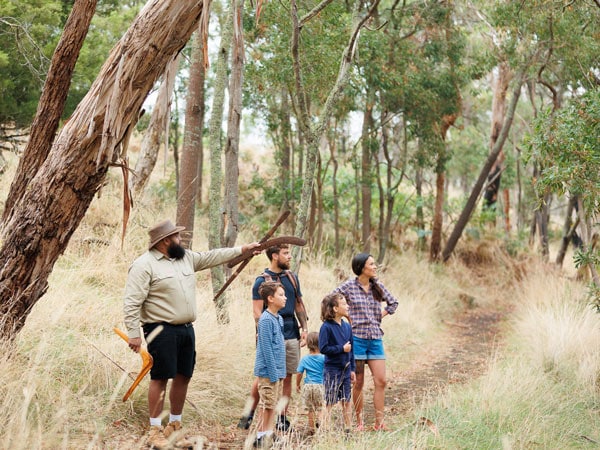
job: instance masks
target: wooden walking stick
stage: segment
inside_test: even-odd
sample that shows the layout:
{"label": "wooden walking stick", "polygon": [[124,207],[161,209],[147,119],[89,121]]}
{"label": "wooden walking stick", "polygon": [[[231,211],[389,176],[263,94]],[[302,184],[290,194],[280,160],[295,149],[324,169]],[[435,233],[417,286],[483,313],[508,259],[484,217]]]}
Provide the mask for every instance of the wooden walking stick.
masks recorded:
{"label": "wooden walking stick", "polygon": [[[144,349],[140,347],[140,355],[142,359],[142,367],[137,377],[132,384],[122,399],[124,403],[136,388],[147,373],[149,372],[153,365],[153,359],[151,355]],[[125,342],[129,343],[129,338],[126,333],[119,329],[115,327],[113,328],[114,332],[122,338]]]}

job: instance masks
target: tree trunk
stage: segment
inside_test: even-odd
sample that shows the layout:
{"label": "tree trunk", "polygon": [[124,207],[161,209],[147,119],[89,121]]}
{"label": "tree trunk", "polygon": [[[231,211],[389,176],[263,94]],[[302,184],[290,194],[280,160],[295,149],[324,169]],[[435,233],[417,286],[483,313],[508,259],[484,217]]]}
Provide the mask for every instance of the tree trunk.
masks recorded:
{"label": "tree trunk", "polygon": [[[326,126],[333,113],[334,105],[339,101],[343,89],[346,84],[349,70],[356,47],[359,32],[376,10],[381,0],[376,0],[372,3],[368,12],[362,17],[358,18],[358,7],[354,10],[353,26],[349,40],[344,50],[339,69],[337,78],[323,106],[321,116],[313,125],[310,117],[307,102],[308,97],[302,79],[302,68],[300,63],[299,50],[300,25],[298,15],[296,0],[292,0],[290,11],[292,18],[292,42],[291,49],[296,91],[296,100],[298,105],[300,130],[306,139],[306,169],[304,175],[296,225],[295,235],[301,238],[305,235],[316,169],[316,156],[319,149],[318,145],[320,137],[325,131]],[[301,258],[301,247],[295,247],[294,252],[295,270],[298,271]]]}
{"label": "tree trunk", "polygon": [[441,153],[438,157],[438,161],[436,171],[436,194],[435,198],[432,231],[429,260],[431,262],[437,262],[439,259],[441,248],[441,240],[443,221],[443,208],[445,193],[445,170],[443,161],[446,157]]}
{"label": "tree trunk", "polygon": [[340,225],[339,220],[339,202],[337,182],[338,166],[337,154],[335,142],[331,147],[331,157],[333,169],[332,176],[333,207],[333,214],[334,218],[333,222],[334,232],[334,254],[336,258],[340,256],[340,240],[339,229]]}
{"label": "tree trunk", "polygon": [[323,243],[324,206],[324,184],[328,166],[328,161],[323,167],[323,162],[321,152],[319,152],[318,157],[317,177],[316,196],[316,200],[315,202],[317,207],[316,218],[316,249],[321,250]]}
{"label": "tree trunk", "polygon": [[555,262],[557,266],[562,267],[568,246],[572,238],[579,220],[576,220],[575,224],[573,223],[572,216],[573,211],[577,203],[577,195],[572,195],[569,199],[565,220],[563,227],[563,234],[560,247],[557,253],[556,260]]}
{"label": "tree trunk", "polygon": [[[492,114],[489,147],[490,153],[494,147],[500,134],[506,112],[506,100],[508,88],[512,77],[512,71],[507,62],[501,62],[498,67],[498,76],[493,85]],[[488,176],[488,182],[484,196],[484,208],[493,210],[494,214],[494,225],[495,223],[495,218],[498,212],[496,207],[500,190],[502,166],[504,159],[503,149],[501,149],[496,162],[492,167]]]}
{"label": "tree trunk", "polygon": [[510,211],[510,194],[509,189],[505,188],[503,190],[503,195],[504,221],[504,226],[507,238],[511,230]]}
{"label": "tree trunk", "polygon": [[143,193],[158,158],[161,142],[164,137],[165,151],[166,155],[168,151],[168,141],[169,115],[171,107],[172,98],[176,75],[179,63],[179,56],[169,63],[165,71],[161,85],[159,89],[156,102],[150,118],[149,124],[142,141],[140,151],[133,175],[130,180],[134,196],[139,198]]}
{"label": "tree trunk", "polygon": [[[221,160],[223,152],[221,138],[228,65],[229,55],[232,39],[233,7],[223,21],[221,37],[217,61],[215,67],[215,75],[213,101],[209,126],[210,172],[209,205],[209,249],[215,249],[223,246],[223,208],[222,189],[223,177]],[[229,320],[226,305],[228,297],[224,294],[218,297],[216,301],[216,312],[219,323],[227,323]],[[222,266],[218,266],[211,269],[211,275],[213,294],[217,293],[224,284],[224,271]]]}
{"label": "tree trunk", "polygon": [[281,94],[281,109],[280,114],[281,118],[280,123],[281,134],[280,147],[280,174],[281,186],[283,187],[281,211],[291,210],[294,198],[293,172],[294,168],[292,161],[291,123],[289,99],[287,89],[283,88]]}
{"label": "tree trunk", "polygon": [[[197,112],[200,125],[199,134],[200,132],[198,152],[197,175],[196,204],[200,207],[203,203],[204,169],[204,148],[203,144],[205,116],[206,111],[205,94],[205,83],[207,66],[204,64],[200,64],[198,78],[199,79],[198,84],[203,87],[199,92],[196,104],[199,111]],[[204,48],[205,42],[207,45],[207,40],[204,40],[202,46],[202,57],[205,61],[208,57],[208,49]]]}
{"label": "tree trunk", "polygon": [[443,217],[443,207],[445,199],[446,185],[445,167],[446,157],[446,137],[448,129],[454,124],[459,114],[453,114],[442,117],[440,132],[441,143],[442,147],[438,155],[438,161],[436,167],[436,194],[434,210],[434,217],[432,229],[432,234],[430,250],[430,262],[435,262],[439,261],[442,237]]}
{"label": "tree trunk", "polygon": [[[378,228],[378,253],[376,259],[377,264],[381,264],[385,255],[386,245],[384,232],[386,213],[385,205],[386,203],[386,189],[383,184],[381,170],[381,162],[379,158],[379,151],[374,154],[375,171],[376,181],[378,190],[379,202],[378,209],[379,213]],[[387,142],[386,129],[382,119],[381,141],[382,153],[386,153]]]}
{"label": "tree trunk", "polygon": [[66,101],[73,72],[82,46],[88,31],[90,23],[95,12],[97,0],[75,0],[74,4],[52,58],[51,62],[38,105],[36,115],[31,126],[31,133],[17,169],[6,200],[2,218],[3,224],[11,219],[14,206],[23,197],[28,185],[29,180],[33,178],[46,159],[52,145]]}
{"label": "tree trunk", "polygon": [[189,0],[152,0],[145,6],[121,40],[116,44],[92,86],[58,135],[46,159],[30,182],[20,201],[14,205],[14,210],[2,233],[0,256],[0,336],[11,337],[22,327],[33,305],[47,291],[47,280],[54,264],[65,248],[88,208],[95,194],[103,183],[109,166],[122,157],[121,144],[127,133],[135,124],[141,107],[152,86],[183,47],[196,27],[202,8],[202,3]]}
{"label": "tree trunk", "polygon": [[424,202],[422,191],[423,181],[423,168],[417,165],[415,175],[416,203],[416,223],[418,238],[418,243],[417,247],[420,252],[425,252],[427,244],[425,225],[424,212],[423,206]]}
{"label": "tree trunk", "polygon": [[225,148],[225,215],[227,219],[227,226],[225,233],[224,246],[233,247],[237,239],[239,228],[239,188],[238,184],[239,174],[239,160],[240,123],[242,115],[242,96],[244,53],[244,43],[242,26],[243,8],[243,0],[235,0],[232,5],[233,13],[233,32],[231,71],[229,90],[229,112],[228,117],[227,140]]}
{"label": "tree trunk", "polygon": [[204,110],[204,52],[201,33],[197,31],[194,36],[192,44],[191,62],[186,103],[184,139],[181,157],[181,182],[179,186],[177,209],[177,224],[187,228],[181,233],[182,243],[186,248],[193,248],[193,240],[196,199],[201,178],[201,165],[203,145],[202,141]]}
{"label": "tree trunk", "polygon": [[542,200],[542,203],[539,210],[536,213],[538,223],[539,227],[540,236],[540,242],[541,252],[544,260],[547,261],[549,256],[549,231],[548,227],[549,219],[549,210],[550,212],[549,203],[552,198],[550,194],[545,194]]}
{"label": "tree trunk", "polygon": [[[585,251],[590,252],[594,250],[593,246],[592,229],[591,222],[585,210],[581,197],[577,197],[577,202],[578,206],[577,211],[580,221],[581,233],[581,237]],[[593,284],[597,290],[600,286],[600,277],[594,263],[588,265],[591,275]]]}
{"label": "tree trunk", "polygon": [[467,201],[451,234],[442,253],[443,261],[447,261],[451,255],[468,222],[475,207],[485,181],[502,148],[507,137],[513,120],[521,89],[524,82],[528,65],[524,64],[516,78],[512,98],[507,110],[502,128],[498,138],[483,167]]}
{"label": "tree trunk", "polygon": [[375,141],[372,137],[373,129],[373,102],[372,93],[370,90],[367,94],[367,100],[363,114],[363,121],[361,137],[361,148],[362,152],[361,163],[361,191],[362,229],[361,243],[362,251],[369,253],[371,242],[371,210],[372,194],[371,190],[372,174],[372,154]]}

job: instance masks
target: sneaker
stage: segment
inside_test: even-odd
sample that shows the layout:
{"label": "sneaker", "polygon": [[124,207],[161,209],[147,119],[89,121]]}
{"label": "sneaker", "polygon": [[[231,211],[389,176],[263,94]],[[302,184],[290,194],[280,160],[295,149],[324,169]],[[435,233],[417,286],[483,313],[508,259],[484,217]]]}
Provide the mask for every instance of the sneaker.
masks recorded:
{"label": "sneaker", "polygon": [[162,426],[151,426],[147,437],[146,444],[152,449],[161,450],[172,449],[171,445],[164,435]]}
{"label": "sneaker", "polygon": [[187,439],[183,434],[182,425],[180,421],[169,422],[169,423],[164,429],[163,434],[170,442],[174,442],[175,448],[194,448],[194,443]]}
{"label": "sneaker", "polygon": [[255,448],[266,449],[270,449],[272,445],[273,440],[273,436],[271,435],[264,435],[259,438],[258,438],[254,441],[253,446]]}
{"label": "sneaker", "polygon": [[251,415],[241,417],[237,425],[238,428],[243,429],[249,429],[253,420],[253,414],[249,414]]}
{"label": "sneaker", "polygon": [[281,415],[277,417],[276,425],[276,429],[279,431],[286,432],[290,430],[291,426],[290,422],[289,421],[285,415]]}

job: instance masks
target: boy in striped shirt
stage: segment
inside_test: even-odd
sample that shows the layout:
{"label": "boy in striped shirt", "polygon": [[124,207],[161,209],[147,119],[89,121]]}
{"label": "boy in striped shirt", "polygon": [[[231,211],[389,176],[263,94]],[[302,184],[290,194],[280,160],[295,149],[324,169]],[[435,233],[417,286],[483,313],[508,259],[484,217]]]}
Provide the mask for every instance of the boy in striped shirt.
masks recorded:
{"label": "boy in striped shirt", "polygon": [[262,417],[258,425],[257,437],[253,447],[266,448],[271,447],[275,418],[275,408],[279,399],[283,379],[286,377],[286,360],[285,345],[283,333],[283,320],[278,313],[286,305],[286,296],[282,285],[278,282],[265,281],[259,288],[259,293],[265,304],[266,308],[258,320],[257,339],[257,346],[254,373],[258,378],[258,387],[260,400],[259,407],[262,412]]}

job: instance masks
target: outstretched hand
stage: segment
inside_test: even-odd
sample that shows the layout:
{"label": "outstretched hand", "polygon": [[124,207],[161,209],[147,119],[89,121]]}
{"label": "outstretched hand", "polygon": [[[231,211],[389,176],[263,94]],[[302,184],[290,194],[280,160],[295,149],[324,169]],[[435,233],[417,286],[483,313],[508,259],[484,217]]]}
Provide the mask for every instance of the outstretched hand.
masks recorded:
{"label": "outstretched hand", "polygon": [[[244,253],[253,249],[254,248],[258,247],[260,244],[257,242],[251,242],[253,243],[246,244],[242,246],[242,253]],[[252,253],[255,255],[257,255],[261,253],[261,251],[256,251]]]}

